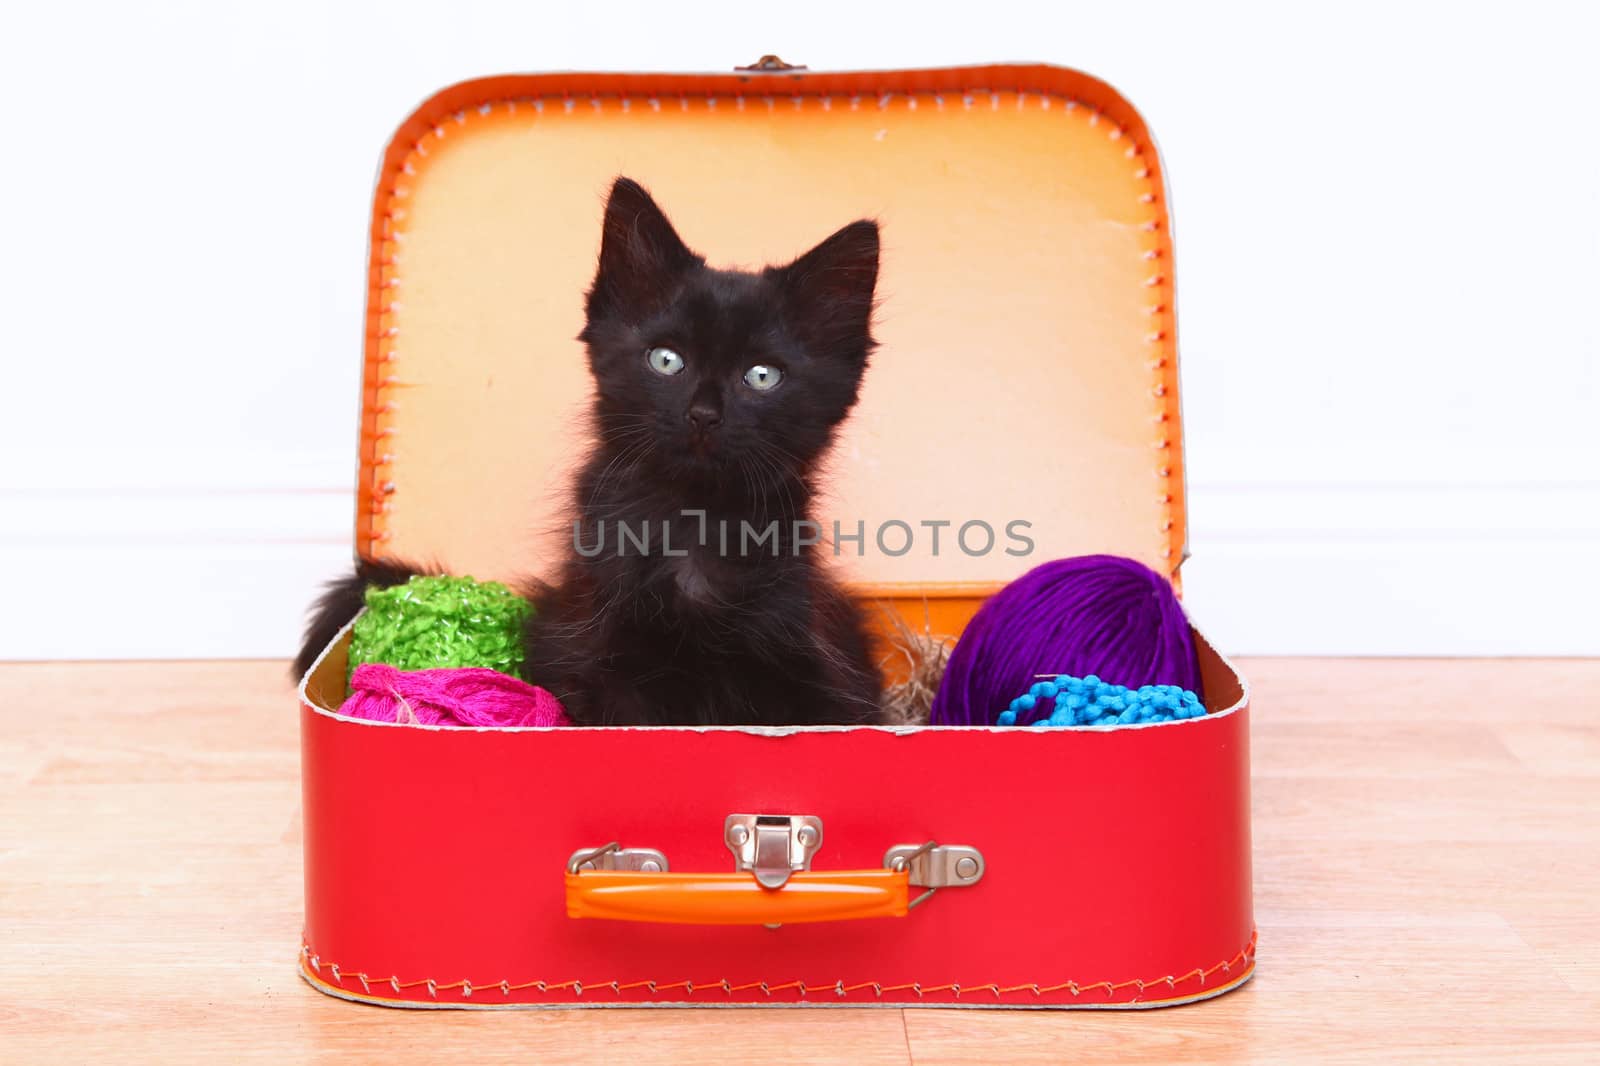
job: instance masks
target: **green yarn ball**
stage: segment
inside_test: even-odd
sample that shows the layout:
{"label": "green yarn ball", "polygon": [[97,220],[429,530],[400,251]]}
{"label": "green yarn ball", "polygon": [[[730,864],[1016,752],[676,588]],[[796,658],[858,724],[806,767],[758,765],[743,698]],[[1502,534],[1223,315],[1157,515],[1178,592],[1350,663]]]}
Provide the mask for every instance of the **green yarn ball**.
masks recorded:
{"label": "green yarn ball", "polygon": [[522,627],[532,612],[531,605],[499,582],[479,582],[470,577],[414,576],[405,584],[387,588],[369,587],[365,593],[366,611],[355,621],[348,656],[350,674],[361,664],[382,663],[403,670],[470,667],[489,668],[519,678],[524,657]]}

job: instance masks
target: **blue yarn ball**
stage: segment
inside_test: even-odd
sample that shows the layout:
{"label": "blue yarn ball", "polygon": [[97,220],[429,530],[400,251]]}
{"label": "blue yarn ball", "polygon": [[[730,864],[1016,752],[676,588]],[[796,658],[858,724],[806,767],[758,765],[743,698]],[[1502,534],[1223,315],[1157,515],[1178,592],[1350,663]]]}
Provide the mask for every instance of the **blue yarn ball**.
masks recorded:
{"label": "blue yarn ball", "polygon": [[1034,683],[1027,692],[1012,700],[1008,708],[998,715],[997,724],[1003,726],[1015,725],[1036,708],[1041,712],[1027,725],[1056,728],[1168,723],[1200,717],[1207,712],[1195,692],[1170,685],[1144,685],[1134,689],[1107,682],[1092,674],[1082,678],[1061,675],[1054,679]]}

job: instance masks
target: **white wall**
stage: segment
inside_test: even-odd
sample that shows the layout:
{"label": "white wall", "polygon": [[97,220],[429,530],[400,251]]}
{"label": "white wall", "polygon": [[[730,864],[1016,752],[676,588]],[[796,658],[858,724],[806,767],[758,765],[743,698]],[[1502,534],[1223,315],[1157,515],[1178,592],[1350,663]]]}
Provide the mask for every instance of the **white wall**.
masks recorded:
{"label": "white wall", "polygon": [[1035,59],[1086,68],[1119,86],[1146,114],[1164,149],[1177,216],[1182,355],[1194,517],[1188,600],[1225,646],[1244,653],[1600,653],[1594,550],[1600,546],[1600,359],[1594,294],[1600,290],[1600,150],[1596,146],[1595,6],[1588,4],[924,4],[765,4],[277,3],[31,5],[9,10],[0,44],[0,86],[9,102],[0,167],[0,545],[7,559],[0,657],[275,656],[289,653],[313,586],[348,560],[367,208],[377,156],[392,126],[435,87],[482,73],[545,69],[722,69],[770,51],[825,69]]}

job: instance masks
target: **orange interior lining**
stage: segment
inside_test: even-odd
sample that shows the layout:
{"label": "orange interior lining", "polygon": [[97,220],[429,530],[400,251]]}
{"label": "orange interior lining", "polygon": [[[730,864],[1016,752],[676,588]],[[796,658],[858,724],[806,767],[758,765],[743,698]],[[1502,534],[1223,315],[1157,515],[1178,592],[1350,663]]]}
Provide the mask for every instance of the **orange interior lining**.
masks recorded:
{"label": "orange interior lining", "polygon": [[[877,351],[859,406],[836,447],[821,516],[825,529],[866,527],[865,554],[846,542],[836,565],[863,593],[895,600],[919,628],[924,597],[938,603],[935,632],[955,632],[987,591],[1050,558],[1103,550],[1131,556],[1175,577],[1184,551],[1183,488],[1169,235],[1159,163],[1140,119],[1110,88],[1077,72],[1030,66],[857,74],[545,75],[488,79],[451,88],[427,103],[395,135],[380,178],[374,214],[357,544],[362,555],[429,561],[486,579],[544,575],[570,536],[559,516],[570,473],[586,442],[575,424],[590,388],[580,344],[582,294],[592,276],[605,189],[619,172],[646,183],[690,245],[718,266],[785,262],[855,217],[877,217],[884,238]],[[969,555],[955,541],[958,525],[986,521],[998,535],[992,551]],[[1006,523],[1024,520],[1032,554],[1007,555]],[[878,549],[873,532],[883,527],[891,550],[905,538],[891,520],[912,526],[912,550],[896,557]],[[928,520],[948,520],[935,555]],[[966,547],[981,548],[987,536],[972,526]]]}

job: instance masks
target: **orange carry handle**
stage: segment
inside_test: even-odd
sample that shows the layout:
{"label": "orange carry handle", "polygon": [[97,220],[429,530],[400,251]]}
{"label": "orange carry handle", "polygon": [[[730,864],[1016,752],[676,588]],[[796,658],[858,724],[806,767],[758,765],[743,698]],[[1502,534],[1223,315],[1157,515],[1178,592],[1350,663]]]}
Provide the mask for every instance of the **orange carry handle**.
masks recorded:
{"label": "orange carry handle", "polygon": [[864,870],[793,873],[781,887],[767,890],[749,873],[687,873],[585,870],[566,874],[567,913],[570,918],[596,918],[673,924],[766,925],[904,916],[908,909],[910,875],[907,870],[874,869]]}

